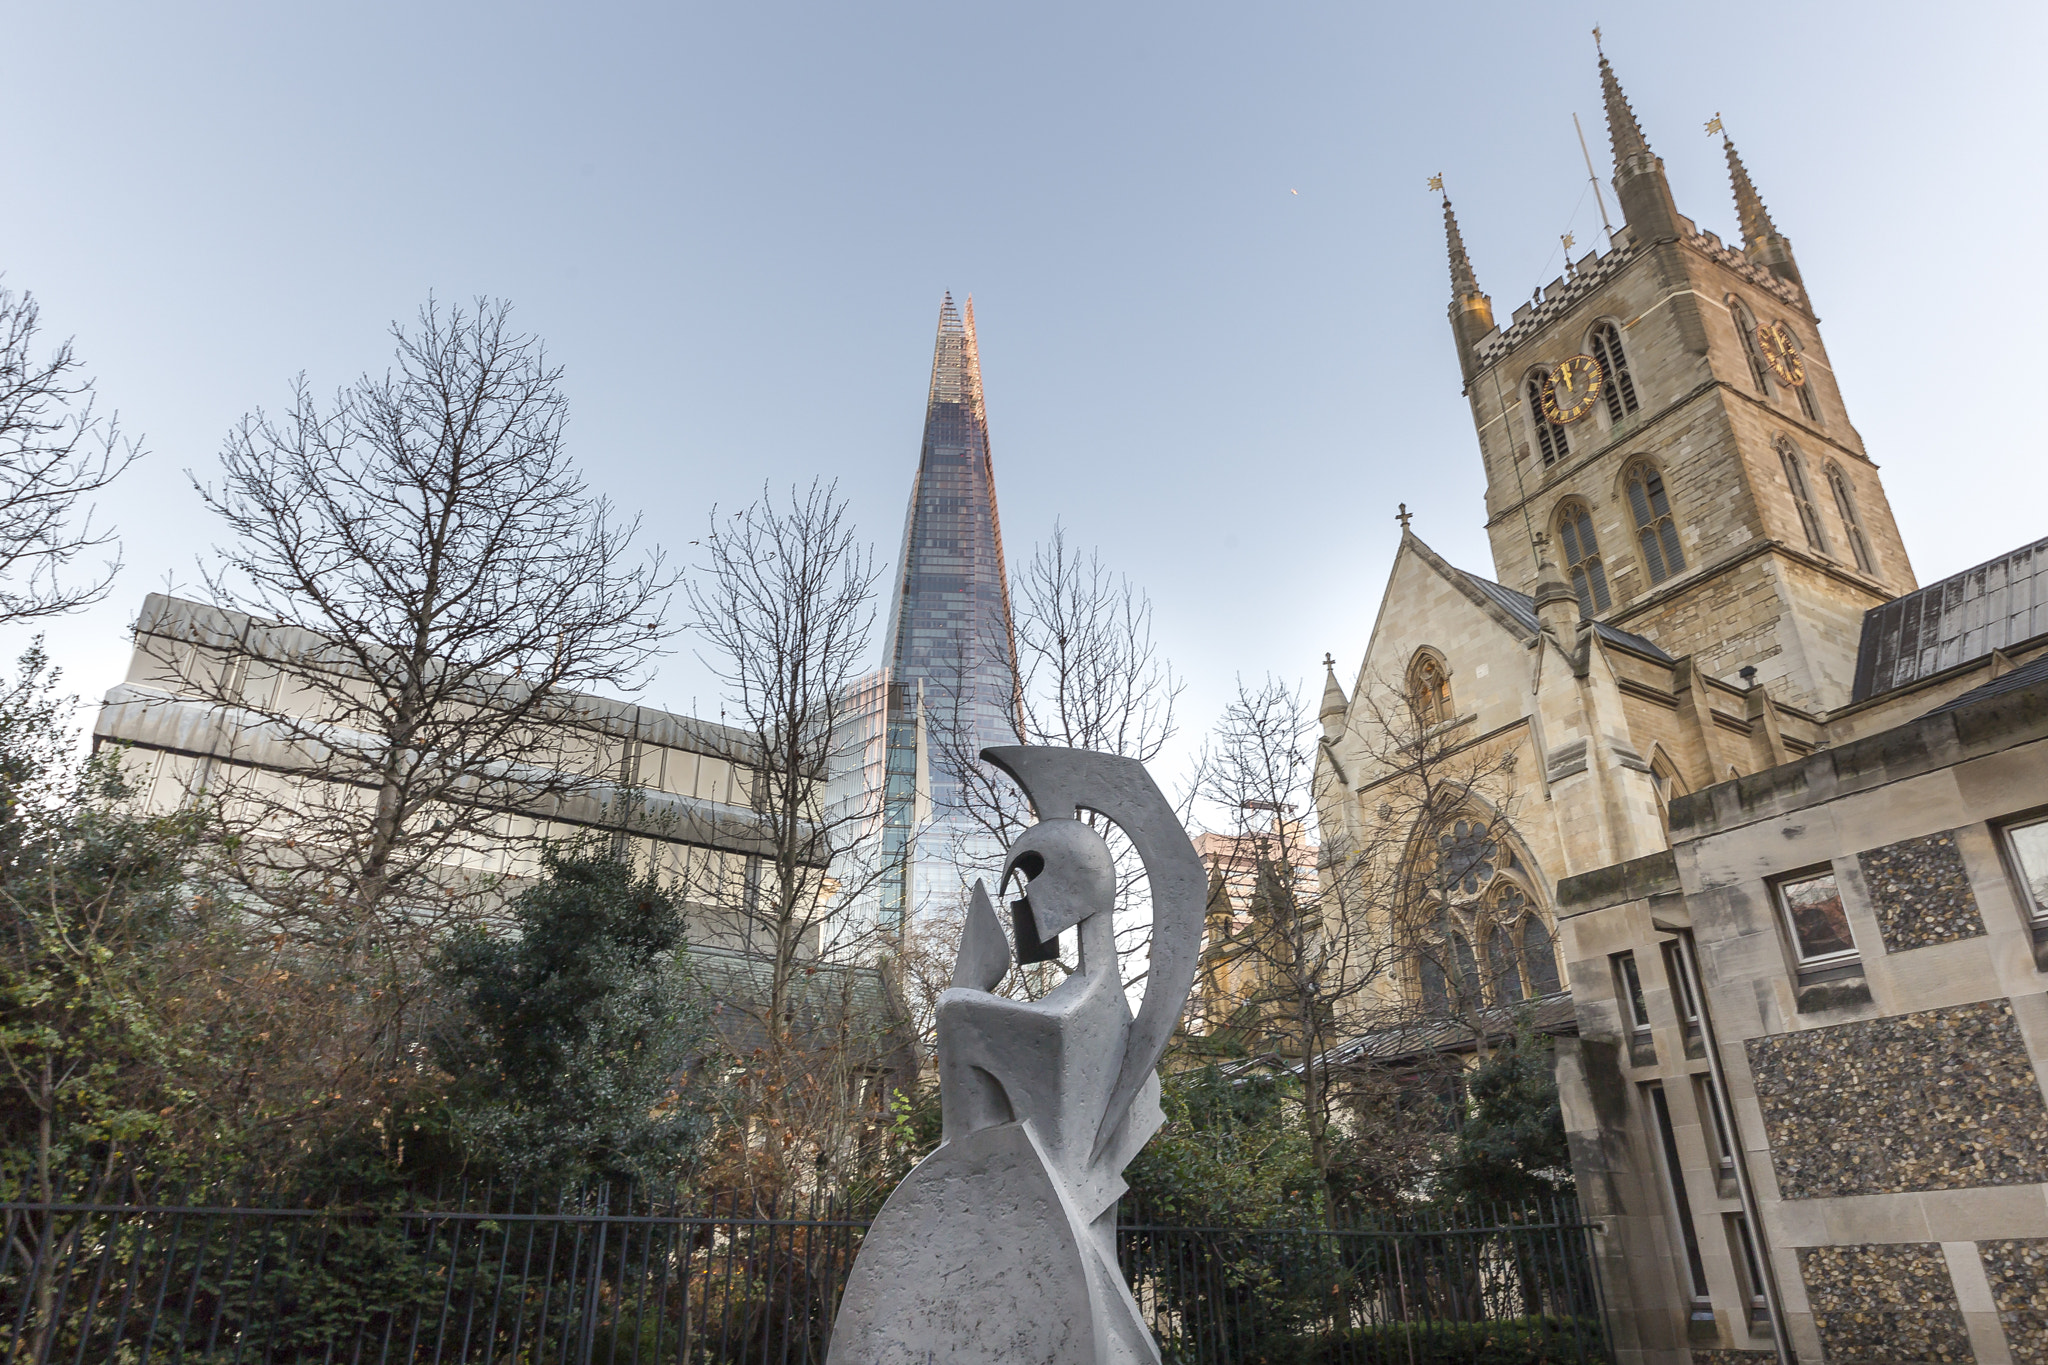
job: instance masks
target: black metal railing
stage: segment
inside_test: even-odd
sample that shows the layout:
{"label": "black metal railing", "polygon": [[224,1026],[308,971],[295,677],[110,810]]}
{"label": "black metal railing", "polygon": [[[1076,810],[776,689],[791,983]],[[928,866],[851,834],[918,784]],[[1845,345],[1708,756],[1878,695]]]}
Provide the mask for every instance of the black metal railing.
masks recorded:
{"label": "black metal railing", "polygon": [[[787,1217],[720,1201],[619,1191],[540,1197],[486,1190],[465,1192],[437,1207],[297,1206],[162,1199],[90,1204],[0,1203],[0,1361],[8,1365],[266,1365],[318,1361],[325,1365],[824,1365],[834,1311],[867,1223],[812,1204]],[[1587,1225],[1568,1201],[1489,1211],[1475,1220],[1419,1215],[1329,1227],[1239,1229],[1189,1226],[1135,1210],[1120,1229],[1119,1258],[1167,1360],[1197,1365],[1374,1365],[1378,1362],[1591,1362],[1608,1360]]]}
{"label": "black metal railing", "polygon": [[1332,1226],[1242,1228],[1190,1227],[1134,1209],[1118,1229],[1122,1267],[1167,1360],[1192,1365],[1420,1365],[1432,1362],[1526,1363],[1607,1361],[1610,1357],[1589,1225],[1570,1199],[1452,1211],[1421,1209],[1399,1216],[1338,1217]]}

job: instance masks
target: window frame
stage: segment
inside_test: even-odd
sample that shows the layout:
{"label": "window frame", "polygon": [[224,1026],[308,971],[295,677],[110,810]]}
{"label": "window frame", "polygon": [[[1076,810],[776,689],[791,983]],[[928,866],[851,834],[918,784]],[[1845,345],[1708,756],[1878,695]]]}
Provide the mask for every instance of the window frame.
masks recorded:
{"label": "window frame", "polygon": [[1634,952],[1625,951],[1611,955],[1611,962],[1616,984],[1617,995],[1622,1000],[1625,1015],[1632,1037],[1638,1040],[1649,1040],[1653,1030]]}
{"label": "window frame", "polygon": [[[1636,526],[1637,552],[1652,586],[1674,580],[1688,571],[1669,485],[1660,466],[1650,459],[1639,457],[1626,464],[1622,476],[1623,496]],[[1639,483],[1642,489],[1641,507],[1637,505],[1635,492]],[[1661,496],[1664,510],[1659,511],[1655,502]],[[1661,529],[1667,525],[1669,529],[1668,543]]]}
{"label": "window frame", "polygon": [[2038,938],[2048,935],[2048,903],[2037,898],[2027,878],[2027,867],[2012,835],[2022,830],[2048,826],[2048,808],[2036,808],[1993,823],[1999,848],[2023,916]]}
{"label": "window frame", "polygon": [[1828,460],[1824,470],[1824,478],[1829,486],[1855,562],[1859,571],[1872,576],[1876,574],[1875,563],[1855,500],[1855,490],[1845,471],[1837,460]]}
{"label": "window frame", "polygon": [[1546,376],[1541,373],[1532,373],[1525,382],[1524,388],[1529,418],[1536,431],[1543,468],[1547,470],[1557,467],[1569,459],[1571,454],[1570,445],[1565,428],[1549,420],[1542,409],[1542,394]]}
{"label": "window frame", "polygon": [[[1769,888],[1781,929],[1790,948],[1796,968],[1802,974],[1831,969],[1862,962],[1862,955],[1849,915],[1841,878],[1831,864],[1822,864],[1778,875],[1769,881]],[[1824,877],[1833,882],[1837,900],[1843,910],[1843,923],[1852,947],[1813,956],[1808,955],[1801,940],[1786,893],[1788,888],[1819,880]]]}
{"label": "window frame", "polygon": [[[1417,650],[1411,659],[1407,673],[1407,700],[1423,730],[1431,730],[1455,719],[1455,701],[1449,685],[1451,672],[1443,655],[1432,647],[1424,646]],[[1421,703],[1420,681],[1425,668],[1433,669],[1436,681],[1426,706]]]}
{"label": "window frame", "polygon": [[1657,1136],[1656,1162],[1662,1169],[1667,1205],[1677,1215],[1686,1267],[1686,1278],[1690,1280],[1688,1297],[1692,1306],[1690,1316],[1696,1319],[1712,1320],[1711,1288],[1689,1190],[1686,1185],[1665,1083],[1659,1080],[1643,1086],[1645,1105],[1651,1110],[1651,1120]]}
{"label": "window frame", "polygon": [[1732,321],[1739,336],[1745,359],[1750,369],[1752,384],[1758,394],[1767,398],[1774,397],[1773,380],[1756,338],[1757,324],[1754,313],[1738,295],[1729,294],[1726,301]]}
{"label": "window frame", "polygon": [[1582,615],[1591,616],[1611,609],[1613,601],[1589,501],[1577,495],[1563,499],[1551,515],[1553,532],[1565,560],[1564,571],[1579,600]]}
{"label": "window frame", "polygon": [[1606,377],[1605,404],[1611,424],[1620,422],[1640,409],[1641,403],[1621,334],[1620,325],[1612,319],[1602,319],[1593,326],[1587,337],[1587,350],[1601,367]]}
{"label": "window frame", "polygon": [[1830,555],[1831,551],[1821,523],[1818,507],[1813,499],[1803,457],[1795,444],[1788,438],[1780,436],[1773,443],[1779,457],[1788,489],[1792,497],[1809,547],[1823,555]]}

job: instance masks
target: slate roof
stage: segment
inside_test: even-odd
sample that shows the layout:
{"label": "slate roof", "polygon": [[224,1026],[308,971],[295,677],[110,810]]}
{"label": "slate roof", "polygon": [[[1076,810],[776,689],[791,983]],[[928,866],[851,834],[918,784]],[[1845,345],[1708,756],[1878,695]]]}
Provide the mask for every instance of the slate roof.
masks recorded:
{"label": "slate roof", "polygon": [[1928,715],[1940,714],[1962,708],[1990,698],[2048,682],[2048,654],[2044,654],[2028,663],[1962,694],[1933,709]]}
{"label": "slate roof", "polygon": [[1869,699],[2048,632],[2048,539],[2039,540],[1865,612],[1851,703]]}
{"label": "slate roof", "polygon": [[[1474,1050],[1471,1032],[1463,1022],[1434,1016],[1391,1024],[1330,1047],[1325,1054],[1325,1064],[1338,1066],[1363,1060],[1394,1065],[1431,1053],[1462,1053]],[[1536,1033],[1552,1036],[1578,1033],[1578,1024],[1571,992],[1567,988],[1518,1005],[1487,1007],[1479,1015],[1491,1043],[1498,1044],[1515,1035],[1523,1012],[1527,1012]],[[1224,1067],[1226,1075],[1256,1070],[1270,1059],[1252,1058]]]}
{"label": "slate roof", "polygon": [[[1458,570],[1474,587],[1512,616],[1532,634],[1537,632],[1539,625],[1532,596],[1462,570]],[[1608,642],[1659,662],[1672,663],[1674,659],[1644,637],[1624,631],[1603,622],[1595,622],[1598,635]]]}

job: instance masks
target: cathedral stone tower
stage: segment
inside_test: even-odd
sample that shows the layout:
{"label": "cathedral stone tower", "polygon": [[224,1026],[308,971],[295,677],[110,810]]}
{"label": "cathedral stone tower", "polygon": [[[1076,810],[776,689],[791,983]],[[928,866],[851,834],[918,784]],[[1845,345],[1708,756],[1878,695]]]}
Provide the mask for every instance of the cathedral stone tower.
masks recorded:
{"label": "cathedral stone tower", "polygon": [[1539,535],[1546,536],[1586,615],[1648,638],[1711,676],[1732,680],[1749,667],[1777,700],[1821,714],[1849,701],[1863,612],[1917,585],[1878,475],[1847,415],[1790,243],[1779,233],[1732,144],[1723,139],[1744,243],[1737,250],[1679,213],[1668,181],[1604,54],[1598,63],[1614,160],[1613,183],[1625,218],[1604,250],[1590,251],[1499,326],[1477,281],[1448,199],[1444,205],[1452,278],[1451,326],[1486,468],[1488,524],[1498,578],[1527,592],[1536,586]]}

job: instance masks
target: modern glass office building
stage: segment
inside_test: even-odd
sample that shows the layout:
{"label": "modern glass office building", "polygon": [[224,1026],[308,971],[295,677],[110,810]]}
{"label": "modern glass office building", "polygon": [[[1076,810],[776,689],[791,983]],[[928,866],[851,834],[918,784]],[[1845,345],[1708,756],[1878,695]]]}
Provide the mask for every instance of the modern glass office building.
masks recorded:
{"label": "modern glass office building", "polygon": [[[886,922],[917,911],[924,899],[956,893],[963,876],[994,849],[964,808],[952,760],[958,754],[1018,740],[1015,648],[971,298],[962,311],[947,294],[942,303],[919,463],[907,511],[902,555],[898,562],[889,632],[890,709],[883,847],[901,871],[884,884],[881,909]],[[921,705],[930,747],[931,824],[916,829],[914,720]]]}

